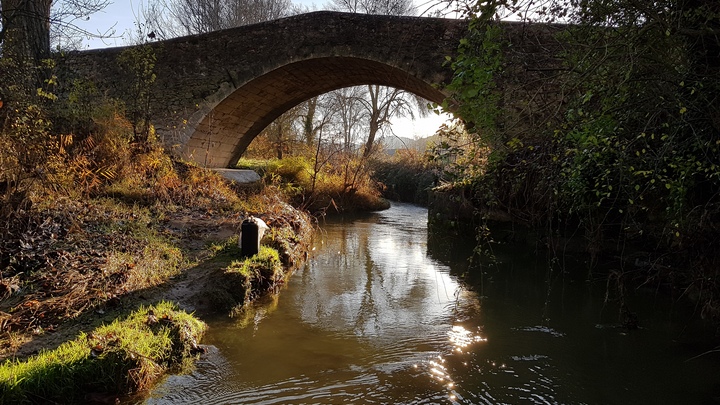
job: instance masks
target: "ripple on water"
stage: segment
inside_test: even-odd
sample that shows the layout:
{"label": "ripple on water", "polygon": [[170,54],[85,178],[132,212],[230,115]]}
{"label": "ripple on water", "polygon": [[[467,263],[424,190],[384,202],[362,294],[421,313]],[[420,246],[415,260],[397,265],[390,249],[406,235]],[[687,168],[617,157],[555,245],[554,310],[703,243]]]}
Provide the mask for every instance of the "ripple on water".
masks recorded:
{"label": "ripple on water", "polygon": [[557,338],[566,336],[565,334],[546,326],[531,326],[527,327],[514,328],[511,330],[526,332],[534,332],[545,333]]}

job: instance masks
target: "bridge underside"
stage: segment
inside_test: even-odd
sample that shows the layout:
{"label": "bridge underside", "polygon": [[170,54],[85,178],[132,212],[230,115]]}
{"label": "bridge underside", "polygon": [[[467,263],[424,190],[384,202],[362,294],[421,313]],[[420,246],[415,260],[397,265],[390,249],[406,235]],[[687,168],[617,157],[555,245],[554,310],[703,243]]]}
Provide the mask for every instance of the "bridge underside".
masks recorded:
{"label": "bridge underside", "polygon": [[205,167],[233,167],[253,139],[280,115],[300,103],[313,97],[336,89],[358,85],[375,84],[399,88],[420,96],[430,101],[440,103],[446,95],[430,84],[408,73],[409,68],[403,69],[372,60],[353,57],[321,57],[289,63],[241,85],[220,102],[193,127],[188,128],[190,136],[185,148],[185,155]]}

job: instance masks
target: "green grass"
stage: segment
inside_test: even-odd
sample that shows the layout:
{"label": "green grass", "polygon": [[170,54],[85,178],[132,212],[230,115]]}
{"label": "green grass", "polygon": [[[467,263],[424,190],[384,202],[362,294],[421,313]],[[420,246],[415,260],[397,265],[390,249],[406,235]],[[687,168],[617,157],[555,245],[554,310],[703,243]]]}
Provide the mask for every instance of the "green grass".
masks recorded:
{"label": "green grass", "polygon": [[237,309],[241,308],[248,302],[271,290],[284,279],[285,273],[277,249],[265,246],[261,246],[257,255],[241,260],[233,260],[225,269],[223,276],[223,288],[232,299],[231,314],[235,314]]}
{"label": "green grass", "polygon": [[239,238],[236,234],[223,241],[213,241],[208,245],[208,249],[214,257],[235,257],[241,254],[240,247],[238,246],[239,242]]}
{"label": "green grass", "polygon": [[263,176],[275,177],[281,180],[285,183],[289,183],[301,188],[305,189],[309,187],[312,180],[313,169],[312,166],[312,161],[307,158],[300,156],[294,156],[281,159],[272,159],[266,160],[241,158],[236,166],[238,168],[254,170]]}
{"label": "green grass", "polygon": [[236,272],[251,279],[259,276],[268,279],[273,278],[278,272],[282,272],[282,268],[277,250],[266,246],[261,246],[257,254],[243,260],[234,260],[227,269],[226,272]]}
{"label": "green grass", "polygon": [[55,350],[43,352],[24,361],[6,361],[0,368],[0,403],[43,403],[52,401],[62,403],[79,401],[88,393],[103,393],[120,396],[147,389],[168,370],[181,369],[190,365],[197,349],[197,342],[204,334],[206,325],[192,316],[180,310],[172,303],[164,302],[150,307],[142,307],[126,318],[98,328],[89,334],[80,334],[77,339],[64,343]]}
{"label": "green grass", "polygon": [[246,169],[253,170],[264,173],[268,165],[271,160],[262,159],[258,159],[240,158],[235,168],[242,169]]}

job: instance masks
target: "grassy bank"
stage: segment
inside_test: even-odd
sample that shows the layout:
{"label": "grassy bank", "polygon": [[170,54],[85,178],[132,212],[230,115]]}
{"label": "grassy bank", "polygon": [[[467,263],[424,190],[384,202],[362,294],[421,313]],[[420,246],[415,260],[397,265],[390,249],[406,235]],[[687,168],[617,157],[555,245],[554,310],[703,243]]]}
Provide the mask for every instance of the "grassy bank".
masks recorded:
{"label": "grassy bank", "polygon": [[287,204],[283,193],[275,187],[241,186],[231,183],[215,172],[173,159],[154,141],[141,144],[131,142],[131,128],[121,115],[112,114],[98,121],[99,132],[79,145],[57,149],[49,157],[43,172],[48,182],[28,179],[3,195],[10,204],[2,205],[3,226],[0,230],[0,358],[25,353],[28,342],[48,340],[67,324],[82,321],[92,325],[91,315],[114,310],[133,294],[168,285],[212,256],[207,239],[222,240],[238,233],[242,220],[249,215],[261,216],[271,227],[267,241],[278,250],[283,265],[288,268],[299,262],[310,230],[309,218]]}
{"label": "grassy bank", "polygon": [[[89,195],[75,196],[45,190],[43,195],[53,198],[33,198],[31,209],[14,213],[3,240],[3,272],[0,308],[2,357],[6,359],[1,399],[31,403],[65,397],[82,403],[83,397],[65,395],[64,390],[94,394],[107,387],[112,395],[121,395],[146,389],[164,372],[177,370],[176,365],[188,360],[166,350],[168,344],[175,350],[178,343],[169,343],[168,335],[188,332],[146,330],[142,320],[152,318],[145,308],[122,321],[112,322],[114,318],[143,303],[155,302],[162,297],[176,301],[180,308],[192,308],[203,314],[231,313],[257,297],[273,292],[303,260],[312,229],[309,217],[286,203],[283,194],[274,187],[238,187],[215,173],[165,158],[169,169],[165,175],[177,180],[162,187],[144,177],[108,182]],[[249,215],[261,216],[269,226],[260,255],[240,261],[237,236],[242,220]],[[150,310],[161,320],[165,307]],[[34,351],[42,351],[39,356],[27,358]],[[196,344],[202,334],[193,332]],[[158,172],[148,171],[146,175],[154,177]],[[142,347],[128,346],[134,340]],[[187,319],[173,316],[165,319]]]}
{"label": "grassy bank", "polygon": [[[216,264],[206,277],[207,283],[199,300],[204,302],[215,311],[228,312],[232,315],[237,314],[249,303],[260,297],[276,292],[279,286],[283,285],[296,267],[304,262],[312,229],[299,212],[295,221],[288,221],[289,216],[277,217],[270,222],[276,224],[262,240],[259,252],[251,257],[244,257],[238,245],[238,237],[233,237],[212,246],[213,255],[212,262]],[[279,223],[281,218],[284,223]]]}
{"label": "grassy bank", "polygon": [[100,327],[87,334],[81,333],[76,339],[64,343],[54,350],[46,351],[22,361],[7,360],[0,368],[0,403],[67,403],[95,401],[99,398],[116,398],[146,390],[168,371],[180,371],[189,367],[196,355],[203,350],[197,345],[206,330],[206,325],[192,316],[180,310],[173,304],[165,302],[149,307],[142,307],[125,318]]}

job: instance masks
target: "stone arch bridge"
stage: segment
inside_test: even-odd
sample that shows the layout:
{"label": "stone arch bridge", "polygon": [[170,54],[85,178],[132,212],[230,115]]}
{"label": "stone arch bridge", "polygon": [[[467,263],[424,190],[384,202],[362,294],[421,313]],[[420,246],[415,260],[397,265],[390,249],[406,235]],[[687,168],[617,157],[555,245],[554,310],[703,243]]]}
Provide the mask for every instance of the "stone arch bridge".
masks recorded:
{"label": "stone arch bridge", "polygon": [[[368,84],[379,84],[403,89],[435,102],[441,102],[446,95],[441,84],[449,82],[451,72],[444,64],[446,56],[453,55],[460,40],[467,32],[467,21],[435,18],[385,16],[331,12],[315,12],[252,25],[151,43],[157,57],[151,109],[156,131],[168,147],[205,167],[232,167],[255,137],[278,116],[303,101],[338,88]],[[59,62],[65,79],[75,76],[91,80],[107,94],[122,98],[130,78],[129,73],[122,70],[117,59],[126,47],[69,53]],[[527,42],[532,46],[542,43],[536,34],[529,36],[527,26],[515,25],[511,42]],[[535,49],[534,53],[545,54],[544,49]]]}

